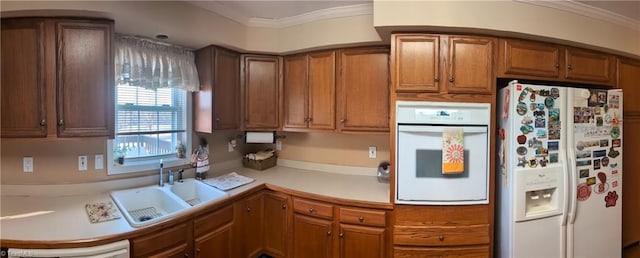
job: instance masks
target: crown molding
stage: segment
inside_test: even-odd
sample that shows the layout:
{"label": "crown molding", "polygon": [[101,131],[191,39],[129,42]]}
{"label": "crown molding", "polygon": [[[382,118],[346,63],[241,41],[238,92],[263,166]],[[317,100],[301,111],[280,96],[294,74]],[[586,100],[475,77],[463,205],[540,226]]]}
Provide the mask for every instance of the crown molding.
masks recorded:
{"label": "crown molding", "polygon": [[361,4],[346,6],[335,7],[326,9],[318,10],[294,16],[277,19],[253,18],[249,18],[248,21],[247,26],[255,27],[278,28],[284,28],[321,20],[352,16],[367,15],[373,14],[373,3],[368,3],[366,4]]}
{"label": "crown molding", "polygon": [[640,21],[617,14],[607,10],[602,9],[592,6],[571,0],[559,1],[523,0],[513,0],[519,2],[562,10],[589,17],[624,26],[636,30],[640,31]]}
{"label": "crown molding", "polygon": [[206,5],[200,4],[196,1],[189,1],[189,3],[199,7],[216,13],[217,14],[246,26],[249,21],[248,17],[232,8],[220,3],[219,1],[206,1]]}

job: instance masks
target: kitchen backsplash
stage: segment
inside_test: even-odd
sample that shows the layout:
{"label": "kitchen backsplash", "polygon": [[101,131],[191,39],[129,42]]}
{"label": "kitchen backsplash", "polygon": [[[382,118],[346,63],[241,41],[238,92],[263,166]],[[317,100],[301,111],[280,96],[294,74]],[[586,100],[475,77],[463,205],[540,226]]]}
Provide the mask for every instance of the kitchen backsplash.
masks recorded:
{"label": "kitchen backsplash", "polygon": [[[103,154],[106,161],[106,141],[102,139],[38,140],[29,139],[3,139],[0,143],[0,184],[60,184],[92,182],[142,176],[153,174],[157,171],[107,176],[106,169],[95,170],[93,157],[97,154]],[[289,133],[280,132],[277,134],[286,136],[282,141],[282,150],[278,152],[279,158],[300,161],[349,166],[371,167],[375,168],[381,160],[389,160],[389,134],[366,135],[327,133]],[[198,137],[205,137],[210,145],[210,161],[214,164],[241,158],[243,154],[260,149],[269,148],[275,148],[275,144],[257,144],[245,145],[243,139],[237,139],[237,146],[233,152],[228,152],[227,142],[241,133],[237,131],[216,132],[212,135],[202,134],[194,134],[193,138],[194,147],[198,142]],[[22,160],[26,156],[33,157],[33,173],[23,173]],[[88,155],[88,171],[78,171],[78,155]],[[375,146],[377,150],[377,158],[371,160],[368,155],[369,146]]]}

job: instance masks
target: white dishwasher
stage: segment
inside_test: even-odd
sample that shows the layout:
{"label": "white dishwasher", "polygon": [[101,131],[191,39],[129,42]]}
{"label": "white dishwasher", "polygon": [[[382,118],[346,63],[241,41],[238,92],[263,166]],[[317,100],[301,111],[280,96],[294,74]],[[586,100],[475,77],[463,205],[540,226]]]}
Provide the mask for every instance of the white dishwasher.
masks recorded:
{"label": "white dishwasher", "polygon": [[10,248],[7,250],[8,258],[39,257],[77,258],[128,258],[130,253],[129,248],[129,240],[123,240],[118,242],[97,246],[77,248],[53,249],[28,249]]}

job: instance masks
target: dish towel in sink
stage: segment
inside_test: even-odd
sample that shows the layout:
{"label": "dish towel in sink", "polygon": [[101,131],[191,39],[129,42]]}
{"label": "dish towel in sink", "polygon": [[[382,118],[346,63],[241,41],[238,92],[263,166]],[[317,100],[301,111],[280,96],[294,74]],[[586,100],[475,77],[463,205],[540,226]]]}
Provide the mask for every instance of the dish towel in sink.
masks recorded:
{"label": "dish towel in sink", "polygon": [[443,131],[443,161],[442,174],[455,174],[464,172],[464,148],[463,144],[464,140],[464,132],[462,128],[444,128]]}
{"label": "dish towel in sink", "polygon": [[106,201],[104,202],[92,203],[84,205],[91,223],[97,223],[117,219],[121,217],[118,210],[115,206],[112,201]]}

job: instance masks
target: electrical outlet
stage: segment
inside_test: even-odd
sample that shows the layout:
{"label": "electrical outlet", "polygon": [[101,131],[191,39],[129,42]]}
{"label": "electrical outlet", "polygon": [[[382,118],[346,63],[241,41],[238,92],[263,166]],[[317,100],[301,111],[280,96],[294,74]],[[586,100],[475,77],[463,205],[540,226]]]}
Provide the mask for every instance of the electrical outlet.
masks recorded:
{"label": "electrical outlet", "polygon": [[282,141],[280,140],[276,140],[276,150],[282,150]]}
{"label": "electrical outlet", "polygon": [[234,150],[234,148],[232,142],[228,142],[228,152],[233,152]]}
{"label": "electrical outlet", "polygon": [[33,157],[23,157],[23,172],[33,173]]}
{"label": "electrical outlet", "polygon": [[100,170],[103,169],[103,158],[104,158],[103,154],[96,154],[94,159],[95,161],[95,168],[96,170]]}
{"label": "electrical outlet", "polygon": [[87,160],[87,156],[85,155],[80,155],[82,156],[78,156],[78,170],[81,171],[86,171],[88,167]]}
{"label": "electrical outlet", "polygon": [[377,148],[375,147],[369,147],[369,158],[373,159],[376,158],[377,154]]}

